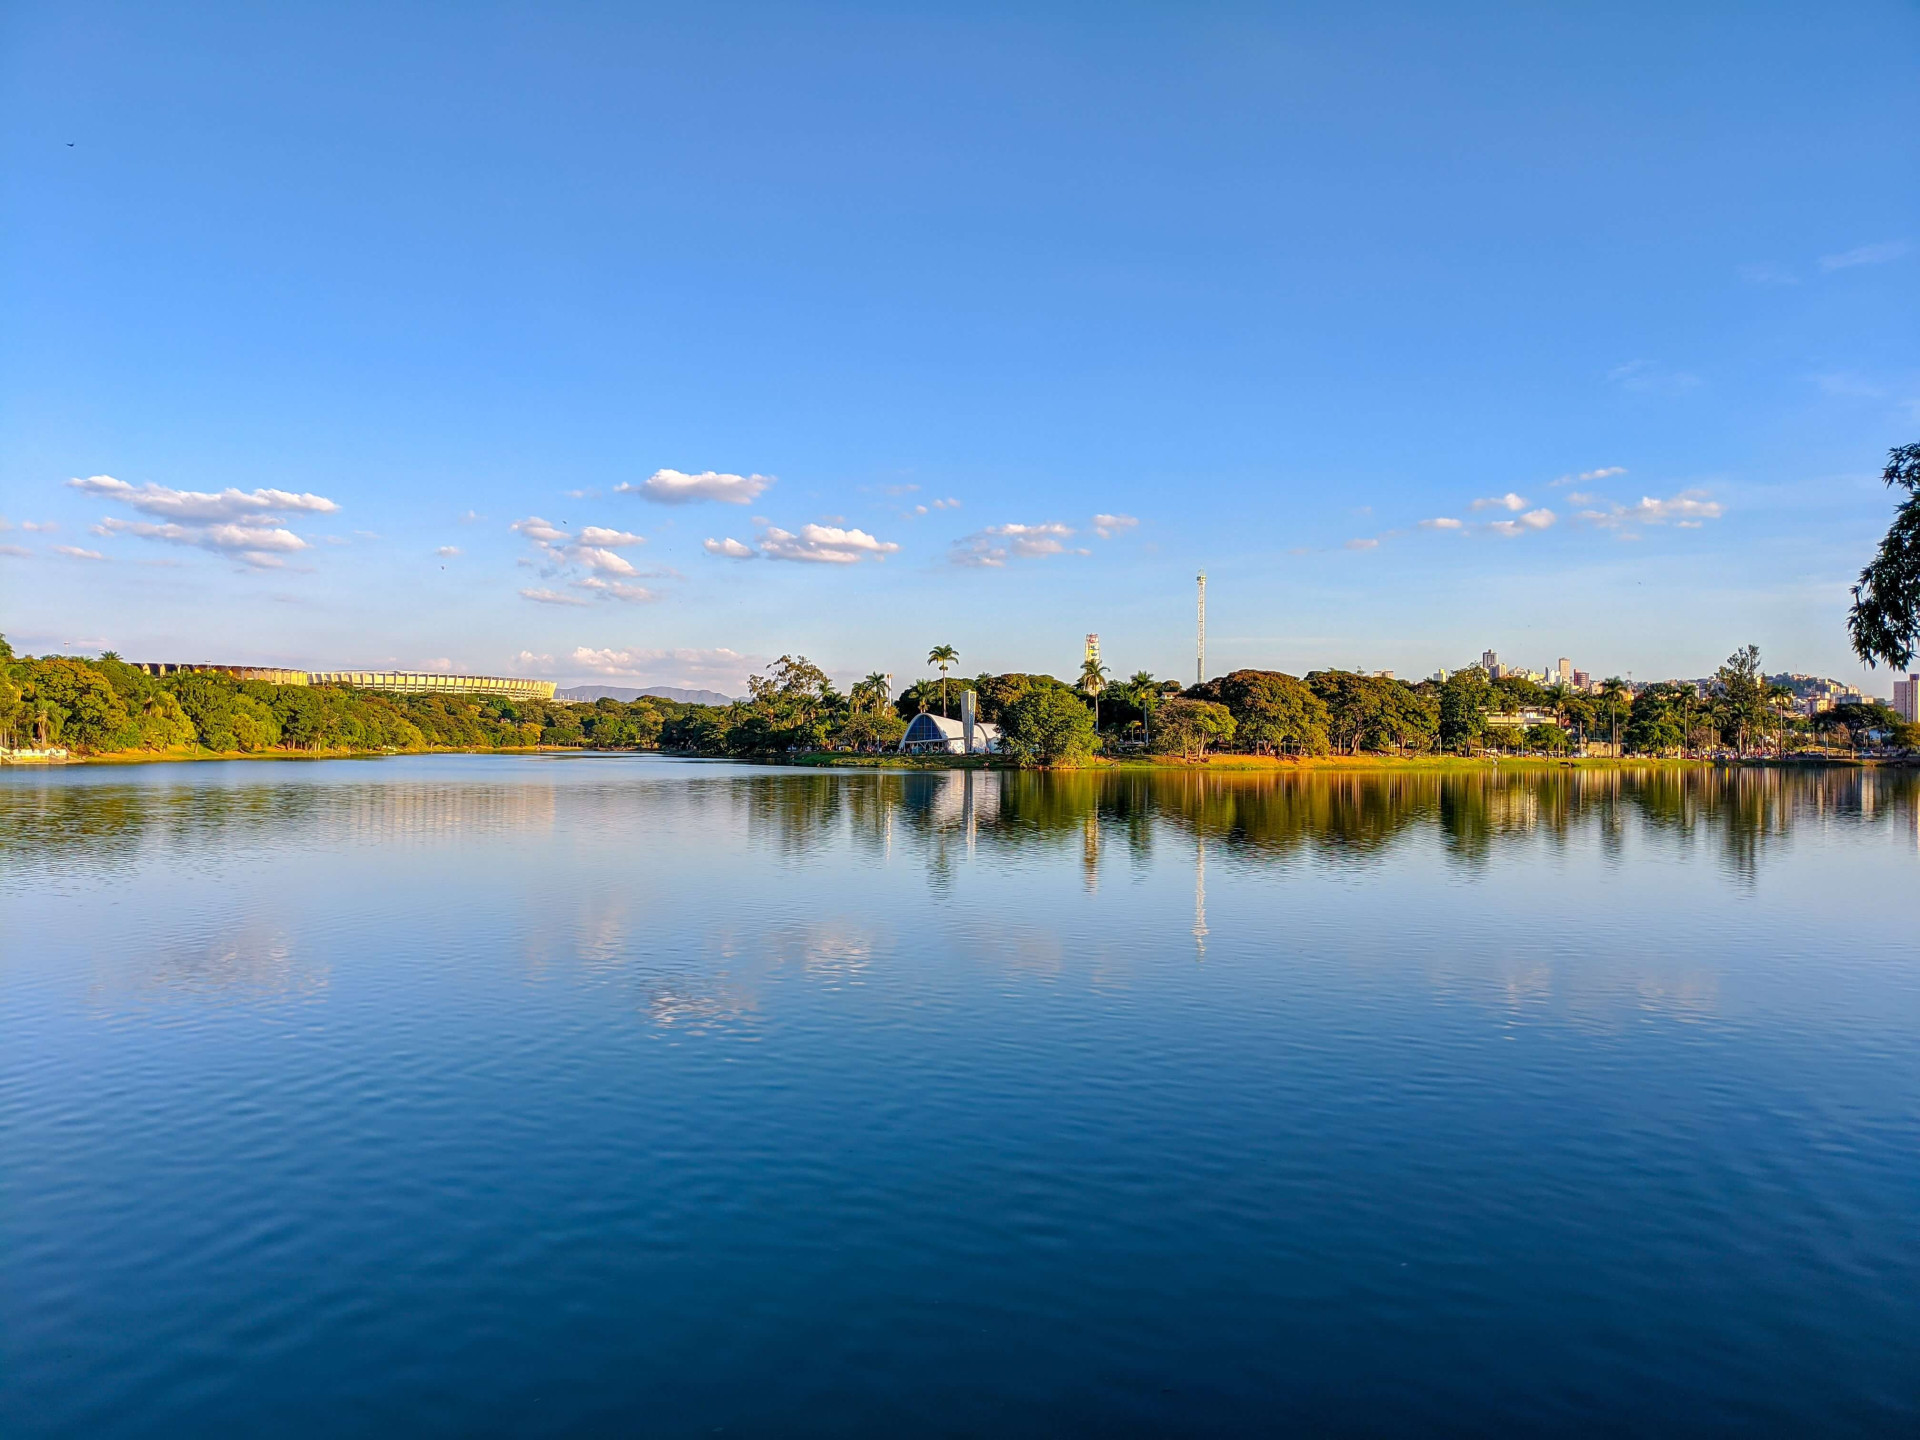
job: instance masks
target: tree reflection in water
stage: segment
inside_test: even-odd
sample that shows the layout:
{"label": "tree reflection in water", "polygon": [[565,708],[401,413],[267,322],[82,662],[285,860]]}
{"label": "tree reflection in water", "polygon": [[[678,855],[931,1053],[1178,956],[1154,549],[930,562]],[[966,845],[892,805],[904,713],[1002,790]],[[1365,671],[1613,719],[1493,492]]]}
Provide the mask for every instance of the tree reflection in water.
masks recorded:
{"label": "tree reflection in water", "polygon": [[1731,875],[1753,877],[1771,849],[1808,826],[1870,826],[1920,837],[1920,771],[1769,767],[1256,773],[1175,771],[925,772],[724,768],[653,763],[623,771],[605,766],[436,784],[417,777],[356,776],[351,783],[291,783],[277,765],[227,772],[220,783],[67,782],[67,776],[0,786],[0,867],[18,879],[69,865],[112,866],[157,853],[173,864],[232,848],[236,835],[263,846],[434,842],[486,832],[509,844],[552,833],[560,812],[602,828],[690,820],[740,837],[790,863],[805,863],[843,847],[879,859],[911,854],[939,887],[971,856],[1014,862],[1026,851],[1077,848],[1089,890],[1117,853],[1144,869],[1169,826],[1188,844],[1211,843],[1228,863],[1311,859],[1321,863],[1368,864],[1421,835],[1437,835],[1448,857],[1469,868],[1487,865],[1508,845],[1564,847],[1578,837],[1617,854],[1638,833],[1710,849]]}
{"label": "tree reflection in water", "polygon": [[1027,849],[1079,850],[1089,889],[1096,887],[1104,853],[1122,848],[1140,866],[1151,858],[1156,829],[1172,826],[1190,843],[1216,841],[1223,858],[1245,862],[1302,857],[1335,864],[1366,864],[1422,834],[1437,834],[1448,856],[1467,867],[1485,866],[1508,845],[1563,847],[1577,839],[1595,840],[1605,852],[1618,853],[1636,831],[1711,850],[1730,874],[1751,878],[1769,850],[1804,825],[1854,825],[1920,832],[1920,773],[1908,770],[1650,767],[1645,769],[1453,772],[1267,773],[1164,771],[764,774],[737,781],[757,828],[773,827],[780,851],[798,855],[847,833],[858,848],[888,853],[910,845],[937,884],[946,882],[959,855],[979,850],[1007,860]]}

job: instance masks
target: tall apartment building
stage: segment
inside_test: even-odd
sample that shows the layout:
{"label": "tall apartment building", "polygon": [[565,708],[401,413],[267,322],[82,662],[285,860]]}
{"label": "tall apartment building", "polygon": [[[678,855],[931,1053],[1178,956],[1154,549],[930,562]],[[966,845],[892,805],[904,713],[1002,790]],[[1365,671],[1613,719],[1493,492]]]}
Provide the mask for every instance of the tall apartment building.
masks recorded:
{"label": "tall apartment building", "polygon": [[1920,723],[1920,673],[1910,673],[1905,680],[1896,679],[1893,684],[1893,710],[1909,723]]}

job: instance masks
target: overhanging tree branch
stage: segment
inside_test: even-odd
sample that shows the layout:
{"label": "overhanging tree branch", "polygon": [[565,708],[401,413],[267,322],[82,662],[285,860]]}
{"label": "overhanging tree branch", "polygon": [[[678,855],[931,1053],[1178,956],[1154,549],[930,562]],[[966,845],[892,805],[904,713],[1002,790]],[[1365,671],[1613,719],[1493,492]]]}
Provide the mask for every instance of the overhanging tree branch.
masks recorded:
{"label": "overhanging tree branch", "polygon": [[1847,620],[1854,651],[1870,668],[1884,662],[1897,669],[1908,667],[1920,642],[1920,443],[1893,448],[1882,478],[1888,486],[1902,486],[1908,491],[1873,561],[1861,572],[1859,584],[1853,587],[1854,602]]}

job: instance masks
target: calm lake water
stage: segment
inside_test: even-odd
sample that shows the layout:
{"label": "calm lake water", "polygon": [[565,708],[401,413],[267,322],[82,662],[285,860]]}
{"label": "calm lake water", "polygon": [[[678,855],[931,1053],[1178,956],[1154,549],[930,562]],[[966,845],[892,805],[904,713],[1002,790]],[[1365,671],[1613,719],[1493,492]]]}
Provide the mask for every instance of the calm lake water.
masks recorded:
{"label": "calm lake water", "polygon": [[0,774],[0,1430],[10,1436],[654,1433],[939,1435],[1541,1432],[1914,1434],[1920,1419],[1920,815],[1911,773],[1150,777],[827,773],[611,756],[207,764]]}

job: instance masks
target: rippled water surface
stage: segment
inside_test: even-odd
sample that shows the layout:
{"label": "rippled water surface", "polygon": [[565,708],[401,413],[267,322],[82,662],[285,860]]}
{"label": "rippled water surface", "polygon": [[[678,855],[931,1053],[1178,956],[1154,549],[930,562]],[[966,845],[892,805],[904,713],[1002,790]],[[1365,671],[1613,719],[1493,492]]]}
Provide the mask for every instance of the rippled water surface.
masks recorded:
{"label": "rippled water surface", "polygon": [[1587,1427],[1665,1433],[1914,1433],[1920,1426],[1920,816],[1912,775],[1750,773],[1108,778],[770,770],[639,757],[437,758],[0,773],[0,1430],[9,1436],[447,1434],[1509,1433]]}

